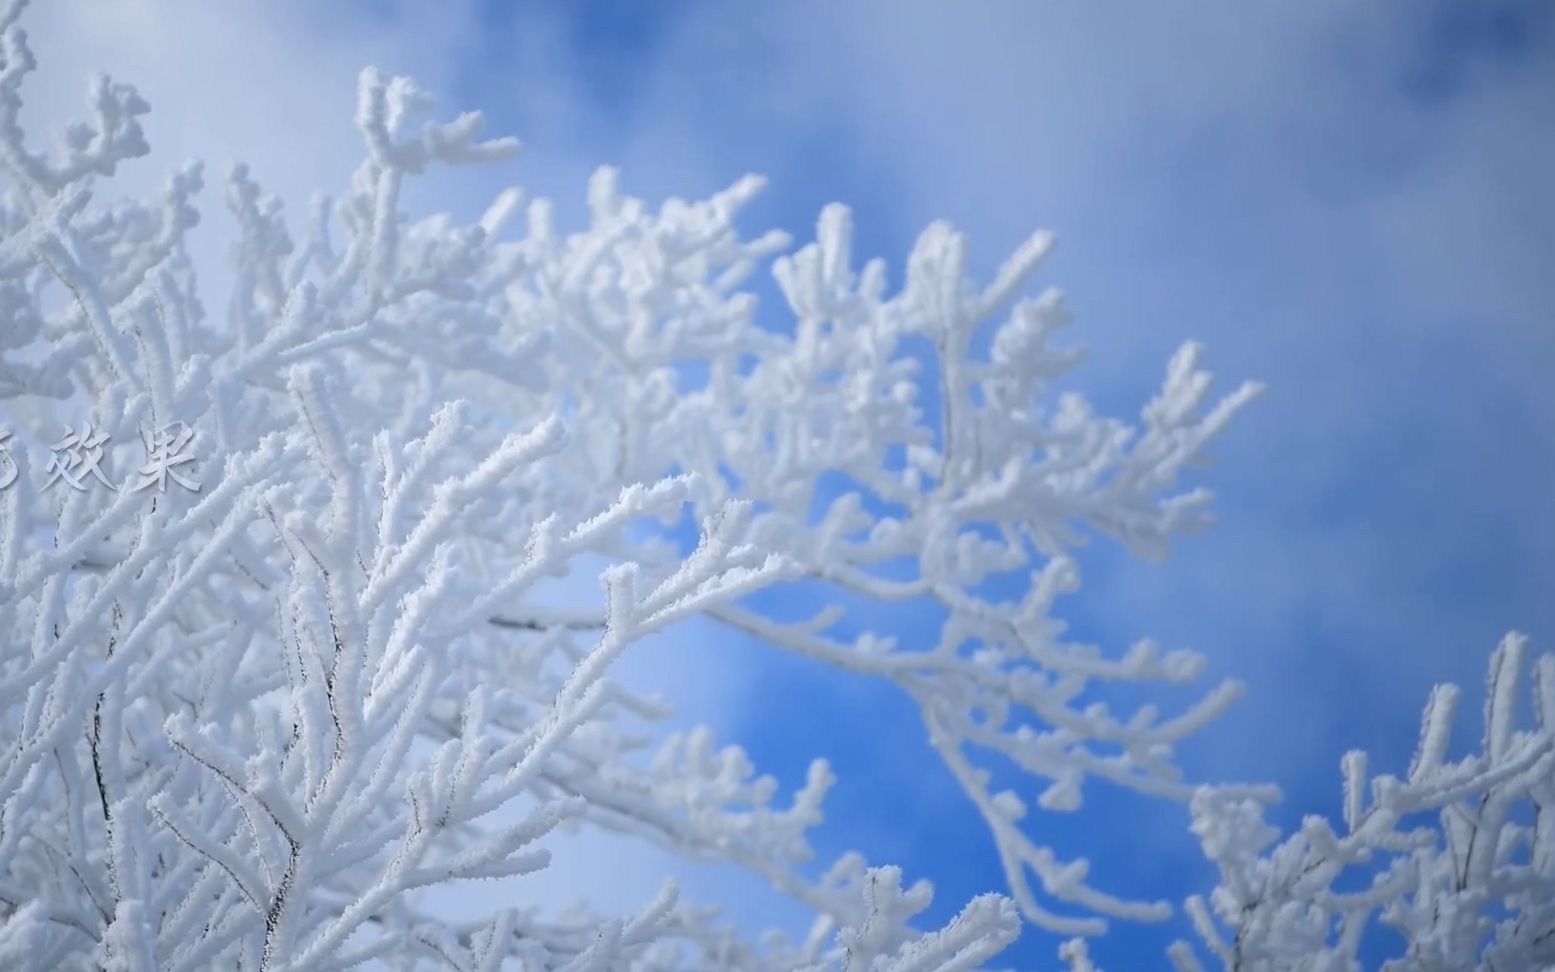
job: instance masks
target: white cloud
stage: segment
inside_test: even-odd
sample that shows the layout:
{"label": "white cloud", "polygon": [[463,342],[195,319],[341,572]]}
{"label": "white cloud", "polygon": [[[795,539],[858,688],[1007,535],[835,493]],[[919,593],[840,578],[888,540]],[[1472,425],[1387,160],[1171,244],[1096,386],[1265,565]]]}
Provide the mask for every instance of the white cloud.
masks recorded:
{"label": "white cloud", "polygon": [[[1098,567],[1085,609],[1110,614],[1123,638],[1156,632],[1212,653],[1219,671],[1248,677],[1253,693],[1228,740],[1269,739],[1303,778],[1351,745],[1408,747],[1429,682],[1450,677],[1474,686],[1500,628],[1521,625],[1548,647],[1555,639],[1548,589],[1555,572],[1555,447],[1547,417],[1555,413],[1554,274],[1555,186],[1544,172],[1552,150],[1551,43],[1539,14],[1511,27],[1529,35],[1496,45],[1463,25],[1436,22],[1446,8],[1398,2],[1281,4],[902,3],[793,3],[683,19],[646,54],[608,125],[574,120],[626,167],[671,176],[678,165],[725,179],[757,162],[788,200],[861,192],[860,232],[910,230],[944,216],[970,230],[976,261],[986,268],[1034,227],[1056,229],[1062,243],[1046,278],[1069,289],[1081,320],[1073,336],[1094,352],[1079,381],[1111,410],[1137,406],[1178,340],[1204,338],[1220,375],[1266,379],[1271,387],[1221,448],[1224,523],[1214,535],[1186,544],[1169,567]],[[549,46],[550,72],[583,71],[564,45]],[[1352,691],[1332,696],[1334,671],[1353,673]],[[1257,756],[1244,750],[1226,761],[1245,766]]]}
{"label": "white cloud", "polygon": [[[183,156],[205,155],[213,185],[230,158],[242,158],[297,211],[309,189],[341,185],[359,154],[351,120],[356,70],[367,62],[414,75],[450,108],[484,107],[523,118],[527,149],[515,173],[462,175],[477,195],[515,178],[578,211],[585,174],[598,162],[622,163],[629,192],[695,194],[757,167],[776,176],[775,193],[841,195],[862,182],[889,187],[860,221],[912,227],[945,215],[969,229],[983,267],[1038,225],[1060,232],[1052,279],[1071,291],[1082,319],[1074,337],[1094,349],[1083,379],[1108,405],[1137,403],[1177,340],[1204,337],[1222,375],[1268,379],[1274,387],[1227,443],[1228,518],[1219,535],[1189,546],[1171,567],[1098,577],[1099,602],[1126,598],[1139,635],[1172,626],[1183,641],[1218,653],[1224,671],[1249,674],[1268,705],[1342,710],[1345,701],[1301,697],[1301,630],[1321,626],[1372,673],[1405,668],[1404,683],[1377,681],[1369,707],[1390,714],[1379,732],[1407,738],[1429,672],[1475,678],[1485,645],[1458,643],[1484,620],[1480,602],[1446,603],[1455,562],[1480,561],[1486,521],[1522,528],[1499,568],[1519,591],[1555,578],[1555,448],[1543,417],[1555,413],[1551,224],[1549,57],[1534,67],[1475,60],[1452,95],[1430,105],[1412,103],[1401,81],[1422,57],[1419,8],[1398,3],[1128,5],[992,3],[782,4],[680,20],[635,64],[628,104],[600,104],[558,13],[530,11],[500,38],[482,37],[475,4],[403,5],[381,16],[304,3],[65,0],[38,4],[27,21],[44,69],[28,95],[36,118],[74,109],[85,69],[100,66],[140,86],[154,107],[146,128],[158,154],[127,175],[146,187]],[[744,669],[724,662],[717,642],[687,633],[682,647],[700,668],[675,687],[706,718],[736,721]],[[1404,478],[1408,509],[1465,509],[1465,522],[1368,523],[1389,497],[1363,494],[1368,484]],[[1316,733],[1286,738],[1297,761],[1328,760]],[[1550,644],[1555,622],[1546,610],[1510,618]],[[805,153],[819,139],[847,164],[827,169]],[[207,189],[204,210],[219,224],[219,195]],[[453,104],[454,90],[479,90],[478,104]],[[650,889],[662,862],[637,872]]]}
{"label": "white cloud", "polygon": [[471,24],[467,3],[441,4],[444,14],[374,20],[292,0],[211,4],[174,0],[61,0],[33,4],[23,21],[41,66],[27,90],[31,128],[51,123],[78,111],[88,72],[104,72],[135,85],[153,108],[145,124],[154,155],[124,172],[128,183],[155,184],[164,170],[190,157],[205,159],[210,183],[220,179],[232,161],[246,161],[260,180],[296,206],[314,189],[343,184],[361,153],[352,123],[357,72],[371,63],[397,73],[414,72],[432,91],[446,81],[461,32]]}

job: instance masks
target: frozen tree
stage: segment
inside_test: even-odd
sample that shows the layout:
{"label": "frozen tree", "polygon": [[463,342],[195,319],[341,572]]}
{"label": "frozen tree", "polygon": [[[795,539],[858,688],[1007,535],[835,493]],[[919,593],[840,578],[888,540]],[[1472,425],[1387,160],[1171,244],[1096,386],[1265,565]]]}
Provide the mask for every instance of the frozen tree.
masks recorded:
{"label": "frozen tree", "polygon": [[[407,79],[362,73],[356,119],[366,157],[339,198],[318,197],[296,234],[278,203],[239,165],[224,186],[236,238],[219,314],[202,305],[189,250],[203,172],[186,166],[155,200],[108,201],[117,166],[148,151],[139,120],[149,108],[128,84],[94,78],[88,120],[64,126],[51,149],[32,146],[17,117],[32,58],[14,0],[0,18],[0,639],[0,968],[133,970],[402,968],[951,970],[978,967],[1015,938],[1020,917],[1061,934],[1097,935],[1108,919],[1159,920],[1170,907],[1091,886],[1086,865],[1041,844],[1032,810],[1078,811],[1088,777],[1187,804],[1206,822],[1271,797],[1265,787],[1219,788],[1209,801],[1173,765],[1174,746],[1234,701],[1236,684],[1213,686],[1180,713],[1109,708],[1108,684],[1195,682],[1201,659],[1143,642],[1113,654],[1066,640],[1051,607],[1078,582],[1070,550],[1095,532],[1151,557],[1208,520],[1207,495],[1177,482],[1257,387],[1212,400],[1197,346],[1183,347],[1137,425],[1096,415],[1078,395],[1052,391],[1079,356],[1049,343],[1068,318],[1058,293],[1022,294],[1052,241],[1037,233],[981,288],[968,282],[964,238],[938,223],[923,233],[894,292],[879,260],[854,267],[847,210],[824,209],[814,242],[789,255],[782,233],[743,238],[734,222],[762,183],[750,176],[705,200],[650,207],[621,193],[609,168],[589,181],[587,228],[559,234],[547,203],[506,190],[474,224],[401,212],[402,186],[432,167],[498,163],[518,150],[512,139],[484,140],[479,115],[430,122],[430,100]],[[664,732],[668,708],[610,677],[612,662],[636,642],[698,616],[823,663],[890,682],[917,703],[931,744],[988,825],[1011,895],[973,899],[946,928],[919,928],[930,886],[852,854],[816,865],[807,839],[833,778],[821,760],[791,796],[705,730]],[[815,914],[807,936],[746,938],[713,908],[682,901],[672,883],[634,915],[553,914],[529,902],[456,922],[431,915],[420,891],[457,882],[524,875],[549,865],[546,836],[561,826],[596,828],[755,873]],[[863,605],[934,604],[944,623],[909,644],[869,630]],[[793,583],[829,592],[826,609],[800,623],[762,609],[750,594]],[[768,259],[792,320],[766,327],[744,282]],[[597,608],[565,607],[549,591],[582,568],[599,573]],[[1430,796],[1527,778],[1486,766],[1461,785],[1433,770]],[[1018,790],[995,786],[995,765],[1030,777]]]}
{"label": "frozen tree", "polygon": [[[1459,691],[1455,685],[1438,686],[1425,709],[1418,746],[1405,778],[1384,775],[1368,781],[1366,753],[1352,750],[1342,761],[1344,790],[1343,831],[1318,815],[1306,819],[1298,832],[1280,842],[1257,802],[1204,789],[1192,801],[1193,829],[1222,876],[1208,903],[1197,897],[1188,900],[1188,911],[1210,954],[1229,972],[1357,972],[1362,939],[1376,920],[1393,933],[1383,972],[1538,972],[1555,968],[1555,655],[1543,655],[1532,665],[1532,727],[1516,730],[1519,688],[1528,665],[1525,638],[1509,634],[1492,656],[1480,752],[1454,762],[1446,758]],[[1204,967],[1186,944],[1177,944],[1171,954],[1180,972],[1200,972]]]}

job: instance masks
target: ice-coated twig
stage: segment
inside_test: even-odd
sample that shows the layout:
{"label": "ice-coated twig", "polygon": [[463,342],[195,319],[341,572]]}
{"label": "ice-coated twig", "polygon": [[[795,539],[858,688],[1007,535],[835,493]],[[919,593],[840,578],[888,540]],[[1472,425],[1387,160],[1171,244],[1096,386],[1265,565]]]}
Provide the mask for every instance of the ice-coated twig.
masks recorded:
{"label": "ice-coated twig", "polygon": [[[546,202],[508,190],[473,224],[403,212],[404,185],[433,167],[506,160],[518,143],[483,139],[479,114],[436,122],[429,97],[407,79],[362,73],[355,118],[366,156],[342,194],[317,198],[301,230],[246,166],[228,172],[221,191],[237,233],[226,292],[202,302],[186,248],[204,178],[197,164],[177,171],[157,199],[104,204],[100,184],[146,148],[139,121],[148,107],[128,84],[93,80],[87,114],[49,154],[28,145],[18,111],[33,57],[11,1],[0,14],[0,398],[26,397],[48,428],[4,427],[17,478],[0,490],[0,966],[314,972],[383,959],[403,968],[958,970],[982,966],[1017,935],[1020,915],[1047,928],[1091,935],[1109,918],[1158,919],[1167,909],[1090,886],[1086,867],[1040,842],[1041,813],[1079,810],[1090,779],[1185,803],[1197,790],[1175,767],[1173,749],[1237,697],[1235,683],[1208,687],[1178,710],[1108,708],[1111,682],[1192,683],[1201,660],[1143,642],[1118,653],[1065,640],[1054,602],[1079,582],[1072,548],[1098,534],[1152,557],[1208,519],[1206,494],[1178,484],[1257,386],[1213,399],[1197,345],[1182,348],[1136,424],[1099,416],[1060,384],[1080,356],[1050,342],[1068,316],[1056,291],[1022,296],[1054,241],[1036,233],[982,286],[967,279],[968,243],[945,223],[922,233],[894,292],[879,260],[854,269],[848,210],[823,209],[814,242],[791,253],[781,232],[744,239],[735,222],[763,185],[751,175],[704,200],[645,204],[604,167],[588,182],[588,225],[564,234]],[[647,636],[678,637],[693,617],[893,685],[917,706],[935,753],[986,822],[1013,897],[978,897],[942,930],[919,927],[929,888],[849,854],[816,869],[808,833],[821,823],[831,772],[819,759],[792,795],[705,730],[644,727],[667,711],[612,679],[613,662]],[[609,829],[691,859],[733,862],[812,910],[816,922],[802,942],[752,938],[670,889],[632,916],[566,915],[524,905],[454,923],[418,911],[417,888],[523,875],[550,863],[549,832],[567,825]],[[84,415],[104,437],[103,464],[122,471],[161,428],[180,422],[195,442],[200,492],[40,488],[52,435]],[[1531,773],[1505,701],[1493,703],[1489,747],[1509,776],[1454,776],[1437,795]],[[772,257],[772,270],[794,322],[787,331],[758,326],[746,279]],[[827,602],[806,622],[775,616],[750,595],[797,581]],[[593,602],[564,607],[550,585],[583,569],[599,574]],[[935,623],[901,632],[875,609],[927,608]],[[1502,850],[1479,842],[1462,865],[1477,880]],[[993,786],[989,766],[1013,766],[1016,789]],[[1440,765],[1440,740],[1431,735],[1420,765]],[[1474,810],[1480,827],[1503,811],[1494,802]]]}

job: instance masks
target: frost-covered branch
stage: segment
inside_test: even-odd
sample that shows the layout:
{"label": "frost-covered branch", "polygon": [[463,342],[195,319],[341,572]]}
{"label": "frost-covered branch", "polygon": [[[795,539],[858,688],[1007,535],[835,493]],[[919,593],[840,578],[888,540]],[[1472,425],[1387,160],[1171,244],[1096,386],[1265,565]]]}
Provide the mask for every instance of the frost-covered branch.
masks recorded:
{"label": "frost-covered branch", "polygon": [[[1016,935],[1019,912],[1047,928],[1091,935],[1110,917],[1158,919],[1166,908],[1090,886],[1086,866],[1043,845],[1028,810],[1076,811],[1088,777],[1174,801],[1195,793],[1173,763],[1173,748],[1236,698],[1235,684],[1211,687],[1175,714],[1108,709],[1110,682],[1192,683],[1199,659],[1143,642],[1119,654],[1065,641],[1053,604],[1079,582],[1072,549],[1094,534],[1156,557],[1180,534],[1207,524],[1207,495],[1178,482],[1257,387],[1213,399],[1197,345],[1180,350],[1136,424],[1099,416],[1058,384],[1079,358],[1049,340],[1068,319],[1057,292],[1020,296],[1052,242],[1035,234],[981,287],[969,282],[965,239],[940,223],[922,234],[894,293],[879,260],[854,270],[847,210],[824,209],[815,242],[788,256],[782,233],[743,239],[734,223],[762,182],[749,176],[705,200],[647,207],[602,168],[588,184],[588,226],[559,234],[548,203],[508,190],[473,224],[401,211],[405,182],[435,168],[509,159],[517,143],[483,139],[478,114],[431,122],[429,98],[406,79],[362,73],[355,116],[366,156],[339,198],[318,197],[300,232],[243,165],[224,180],[234,234],[229,282],[209,317],[189,255],[204,172],[187,166],[152,201],[102,201],[118,166],[146,153],[135,89],[103,78],[89,86],[88,120],[66,127],[52,152],[30,145],[17,114],[33,59],[13,1],[0,15],[0,426],[0,967],[316,971],[382,960],[400,968],[623,968],[951,970],[980,966]],[[637,641],[704,617],[790,652],[890,682],[918,705],[932,746],[988,825],[1014,899],[977,898],[943,930],[917,927],[930,888],[851,854],[817,865],[808,839],[833,778],[823,761],[791,796],[706,730],[659,731],[667,712],[611,679],[611,664]],[[816,914],[805,941],[752,940],[670,890],[631,917],[511,909],[466,923],[433,920],[417,903],[420,888],[527,874],[549,863],[548,834],[561,825],[598,827],[757,874]],[[829,606],[806,624],[773,618],[749,594],[783,585],[823,592]],[[772,257],[793,327],[766,329],[743,282]],[[546,585],[600,563],[597,605],[561,610]],[[927,604],[940,624],[897,641],[887,612]],[[1002,763],[1033,779],[996,790],[989,768]]]}
{"label": "frost-covered branch", "polygon": [[[1354,750],[1343,759],[1344,825],[1339,831],[1324,817],[1307,817],[1299,831],[1284,839],[1263,820],[1260,804],[1205,788],[1193,799],[1194,829],[1222,877],[1209,899],[1192,898],[1188,908],[1206,948],[1219,966],[1237,972],[1346,972],[1365,968],[1358,951],[1373,922],[1391,929],[1389,957],[1380,967],[1388,972],[1535,970],[1555,966],[1555,655],[1544,654],[1529,666],[1525,638],[1510,633],[1492,656],[1481,750],[1454,762],[1446,754],[1459,691],[1455,685],[1438,686],[1425,710],[1419,744],[1407,775],[1369,777],[1365,753]],[[1518,694],[1531,666],[1532,725],[1517,729]],[[1204,968],[1187,945],[1179,942],[1172,954],[1178,969],[1188,972]]]}

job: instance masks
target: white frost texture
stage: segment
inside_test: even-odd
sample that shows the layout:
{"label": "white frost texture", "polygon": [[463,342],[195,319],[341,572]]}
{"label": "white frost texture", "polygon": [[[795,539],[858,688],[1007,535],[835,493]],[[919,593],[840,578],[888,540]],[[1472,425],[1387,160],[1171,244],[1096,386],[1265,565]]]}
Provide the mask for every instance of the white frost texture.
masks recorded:
{"label": "white frost texture", "polygon": [[[517,143],[484,139],[478,114],[436,122],[429,98],[406,79],[361,74],[356,120],[365,155],[348,188],[294,224],[240,165],[222,189],[236,232],[229,292],[199,297],[187,243],[203,174],[187,166],[153,200],[111,201],[116,166],[147,152],[134,88],[98,78],[84,117],[39,149],[18,121],[31,56],[15,1],[0,11],[0,449],[0,970],[321,972],[355,969],[960,971],[993,962],[1026,921],[1070,937],[1061,960],[1090,970],[1085,941],[1115,923],[1164,919],[1172,906],[1090,883],[1087,864],[1042,842],[1048,814],[1082,811],[1086,780],[1099,779],[1187,809],[1222,885],[1186,906],[1204,940],[1161,957],[1162,968],[1352,971],[1369,921],[1402,933],[1390,969],[1519,972],[1555,967],[1555,665],[1510,636],[1494,657],[1483,751],[1453,763],[1446,754],[1454,690],[1437,691],[1408,776],[1370,780],[1363,755],[1346,758],[1344,828],[1315,818],[1284,840],[1260,816],[1273,787],[1203,787],[1174,765],[1174,748],[1236,700],[1237,684],[1207,685],[1184,710],[1108,707],[1107,685],[1193,683],[1202,660],[1144,642],[1111,654],[1065,641],[1051,609],[1078,581],[1069,550],[1098,533],[1152,558],[1208,521],[1207,494],[1179,481],[1258,388],[1213,397],[1198,346],[1183,346],[1136,423],[1105,417],[1055,385],[1079,359],[1049,342],[1068,317],[1056,292],[1024,293],[1052,240],[1037,233],[984,285],[968,280],[964,237],[940,223],[923,231],[894,290],[880,260],[855,265],[846,208],[825,208],[813,242],[792,251],[782,233],[742,239],[735,219],[762,184],[750,176],[705,200],[646,206],[601,168],[587,186],[588,227],[559,234],[547,203],[507,190],[474,225],[402,211],[404,185],[430,169],[506,160]],[[816,863],[808,840],[833,777],[819,760],[798,792],[782,795],[739,748],[657,728],[673,714],[612,678],[612,663],[637,642],[696,617],[900,690],[918,707],[931,746],[984,820],[1004,866],[1005,894],[975,898],[943,929],[920,927],[930,887],[854,854]],[[634,914],[555,914],[527,905],[447,921],[424,909],[425,889],[547,868],[547,835],[561,826],[597,829],[754,873],[814,914],[807,936],[753,935],[669,883]],[[860,629],[859,608],[928,600],[946,620],[909,643]],[[836,596],[811,620],[774,617],[749,595],[798,581]],[[599,609],[562,608],[545,585],[585,564],[601,565]],[[745,282],[769,263],[791,319],[763,327]],[[141,448],[185,443],[195,458],[137,478]],[[993,768],[1023,774],[1022,793],[993,785]],[[1518,719],[1531,669],[1534,723]]]}

